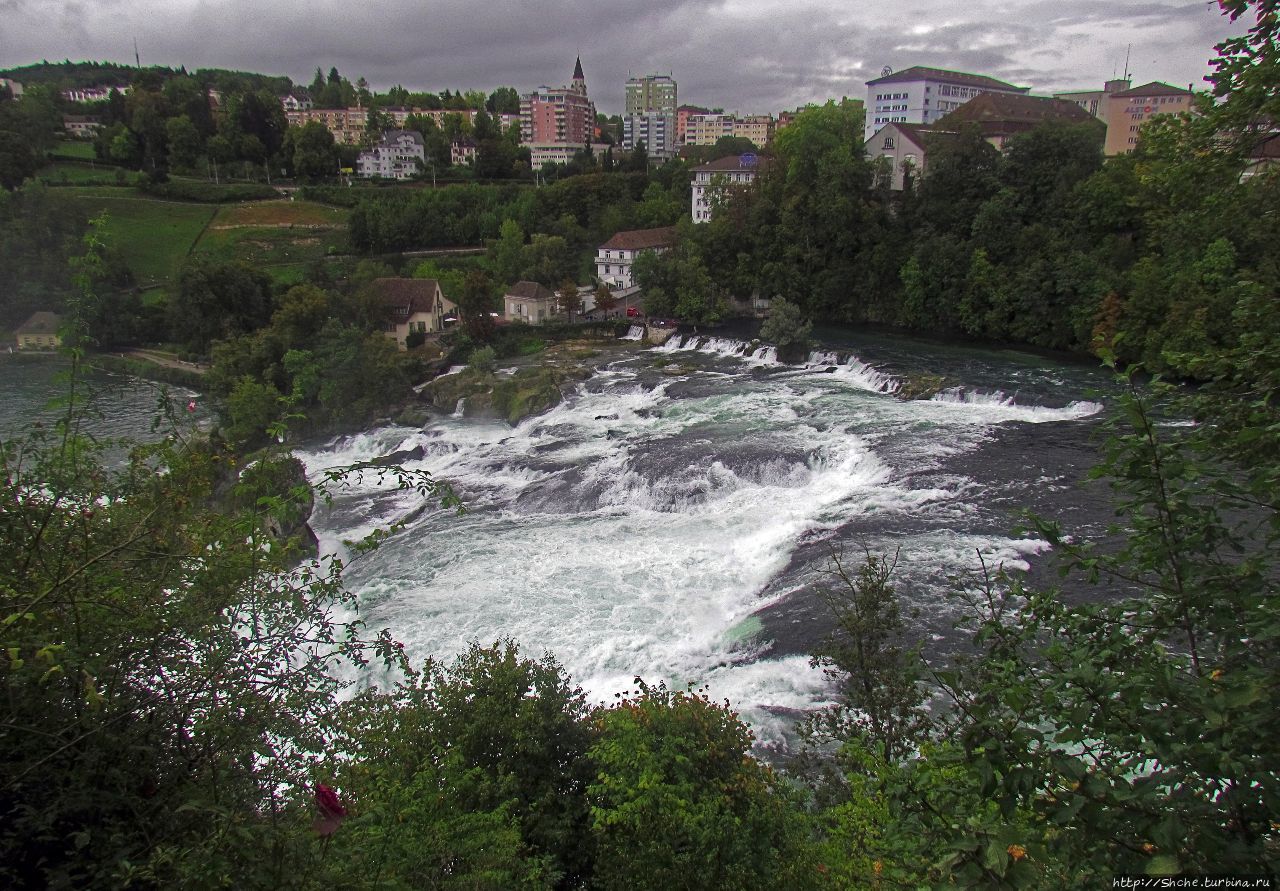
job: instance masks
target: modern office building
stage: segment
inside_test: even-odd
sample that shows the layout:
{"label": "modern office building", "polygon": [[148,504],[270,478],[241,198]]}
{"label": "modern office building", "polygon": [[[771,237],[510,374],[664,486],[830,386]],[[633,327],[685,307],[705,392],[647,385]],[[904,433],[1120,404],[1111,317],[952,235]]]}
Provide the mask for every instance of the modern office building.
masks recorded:
{"label": "modern office building", "polygon": [[1187,112],[1193,109],[1194,93],[1190,90],[1159,82],[1152,82],[1142,86],[1110,94],[1106,98],[1107,112],[1106,120],[1107,130],[1104,152],[1109,156],[1132,152],[1139,142],[1141,127],[1152,118],[1159,115]]}
{"label": "modern office building", "polygon": [[1016,86],[987,76],[918,66],[914,66],[899,72],[891,72],[867,82],[866,113],[864,139],[869,140],[880,128],[889,123],[912,123],[929,125],[975,96],[986,93],[1026,94],[1030,88]]}

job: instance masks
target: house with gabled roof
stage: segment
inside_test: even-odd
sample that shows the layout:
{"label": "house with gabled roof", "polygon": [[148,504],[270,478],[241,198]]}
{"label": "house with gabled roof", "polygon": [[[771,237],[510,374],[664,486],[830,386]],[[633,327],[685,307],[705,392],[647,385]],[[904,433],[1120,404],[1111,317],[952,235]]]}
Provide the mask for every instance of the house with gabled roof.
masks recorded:
{"label": "house with gabled roof", "polygon": [[632,272],[632,265],[636,257],[647,251],[662,253],[672,248],[676,240],[676,226],[649,229],[620,231],[598,248],[596,262],[597,278],[612,290],[624,290],[633,287],[635,283]]}
{"label": "house with gabled roof", "polygon": [[508,287],[504,294],[504,318],[509,321],[530,324],[540,324],[552,318],[558,312],[558,300],[554,292],[537,282],[522,280]]}
{"label": "house with gabled roof", "polygon": [[909,181],[915,181],[924,174],[926,167],[927,142],[940,134],[951,135],[949,131],[917,124],[893,123],[882,126],[864,145],[864,150],[877,172],[877,184],[901,192]]}
{"label": "house with gabled roof", "polygon": [[1009,139],[1044,123],[1084,124],[1097,128],[1097,136],[1100,144],[1106,130],[1095,117],[1075,102],[1060,99],[1008,94],[987,93],[977,96],[940,119],[936,125],[936,129],[957,131],[967,125],[976,125],[983,137],[996,148],[1002,150]]}
{"label": "house with gabled roof", "polygon": [[456,312],[457,306],[444,296],[437,280],[431,279],[418,279],[385,277],[372,280],[370,286],[384,307],[385,314],[384,333],[395,340],[400,349],[407,349],[407,339],[410,334],[426,334],[438,333],[444,329],[446,315]]}
{"label": "house with gabled roof", "polygon": [[16,332],[17,347],[21,350],[54,350],[61,345],[59,330],[61,323],[61,317],[51,311],[36,311]]}

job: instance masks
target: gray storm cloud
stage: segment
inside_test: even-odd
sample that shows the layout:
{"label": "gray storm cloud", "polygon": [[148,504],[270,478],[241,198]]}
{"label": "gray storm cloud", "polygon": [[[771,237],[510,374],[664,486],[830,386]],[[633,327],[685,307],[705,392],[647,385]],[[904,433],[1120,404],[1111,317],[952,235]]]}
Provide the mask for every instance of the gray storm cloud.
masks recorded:
{"label": "gray storm cloud", "polygon": [[681,102],[720,106],[745,113],[774,111],[828,98],[864,96],[864,83],[887,65],[900,69],[916,64],[975,71],[1032,87],[1036,92],[1095,87],[1121,67],[1129,45],[1135,79],[1201,84],[1216,42],[1246,26],[1229,24],[1214,4],[1025,0],[932,0],[905,6],[779,1],[767,6],[724,0],[655,0],[644,4],[611,0],[586,4],[561,0],[479,2],[394,0],[359,5],[328,0],[305,3],[225,0],[0,0],[0,68],[63,58],[130,61],[135,37],[144,63],[231,68],[286,75],[306,84],[316,68],[336,67],[352,80],[363,76],[378,89],[401,83],[411,89],[487,89],[506,84],[523,91],[568,80],[575,56],[581,55],[591,93],[601,111],[619,112],[628,74],[671,73],[679,84]]}

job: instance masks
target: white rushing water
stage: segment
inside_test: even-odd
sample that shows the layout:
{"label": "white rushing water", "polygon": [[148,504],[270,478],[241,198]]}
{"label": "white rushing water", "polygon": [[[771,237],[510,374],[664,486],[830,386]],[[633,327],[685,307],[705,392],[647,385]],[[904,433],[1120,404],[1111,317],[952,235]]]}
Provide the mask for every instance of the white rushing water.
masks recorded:
{"label": "white rushing water", "polygon": [[[855,357],[815,352],[804,366],[779,366],[771,348],[711,337],[673,338],[664,345],[611,364],[550,411],[516,426],[452,415],[419,430],[391,426],[336,440],[324,448],[299,454],[311,472],[421,446],[423,456],[404,465],[452,483],[468,507],[462,516],[431,509],[346,573],[371,627],[388,626],[415,658],[451,658],[473,641],[487,643],[509,634],[531,655],[551,651],[590,695],[603,702],[631,686],[633,677],[709,686],[712,697],[731,700],[766,741],[780,739],[796,712],[822,705],[829,697],[827,682],[802,653],[774,656],[755,613],[811,581],[822,560],[807,549],[826,540],[837,541],[852,519],[865,522],[871,543],[900,548],[902,565],[973,567],[980,551],[990,564],[1020,565],[1043,544],[971,529],[982,483],[939,469],[946,459],[978,448],[1002,423],[1063,424],[1095,414],[1101,406],[1083,401],[1056,408],[1027,404],[1000,393],[944,393],[932,400],[905,403],[892,397],[898,381]],[[422,506],[417,496],[368,479],[317,511],[311,523],[329,551]]]}

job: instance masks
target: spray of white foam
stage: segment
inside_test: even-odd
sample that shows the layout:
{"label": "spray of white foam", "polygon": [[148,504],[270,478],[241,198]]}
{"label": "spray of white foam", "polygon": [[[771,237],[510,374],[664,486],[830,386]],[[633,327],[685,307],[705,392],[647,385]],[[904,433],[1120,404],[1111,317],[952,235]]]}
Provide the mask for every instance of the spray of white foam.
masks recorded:
{"label": "spray of white foam", "polygon": [[[388,626],[416,658],[450,658],[471,643],[511,635],[532,653],[550,649],[591,696],[607,702],[637,675],[675,685],[707,685],[713,698],[728,698],[765,738],[780,738],[791,711],[821,706],[830,695],[826,679],[802,657],[773,659],[742,631],[757,610],[787,593],[770,584],[789,567],[803,541],[835,531],[851,517],[881,515],[964,523],[974,494],[965,478],[945,479],[925,487],[907,484],[913,465],[928,467],[927,443],[963,450],[978,442],[985,426],[1008,420],[1068,420],[1097,410],[1023,407],[1003,396],[905,403],[882,397],[894,382],[854,358],[817,354],[803,368],[758,379],[700,374],[696,395],[668,395],[672,383],[644,384],[636,371],[614,367],[545,413],[516,425],[458,417],[439,419],[422,431],[393,426],[339,439],[301,456],[314,477],[322,468],[421,448],[404,466],[451,482],[469,507],[463,517],[428,510],[347,574],[373,626]],[[414,511],[421,502],[387,482],[366,477],[338,495],[331,508],[319,508],[312,522],[326,549]],[[1017,566],[1037,544],[943,532],[915,535],[902,544],[916,559],[967,566],[981,550],[993,561]],[[759,347],[707,338],[674,339],[659,352],[692,349],[764,363]],[[900,441],[924,443],[917,452],[892,442]]]}

